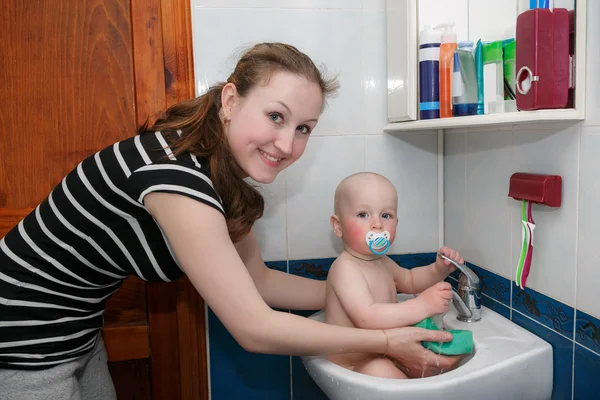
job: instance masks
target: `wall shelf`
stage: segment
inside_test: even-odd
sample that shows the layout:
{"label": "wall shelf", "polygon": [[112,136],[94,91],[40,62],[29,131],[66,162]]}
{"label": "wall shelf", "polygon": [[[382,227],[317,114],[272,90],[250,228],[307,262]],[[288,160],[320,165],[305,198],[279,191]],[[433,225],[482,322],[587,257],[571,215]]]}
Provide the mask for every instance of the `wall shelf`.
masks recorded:
{"label": "wall shelf", "polygon": [[554,109],[550,110],[544,110],[511,112],[495,114],[478,115],[461,117],[443,118],[392,123],[388,124],[384,127],[384,131],[389,133],[400,132],[409,132],[420,133],[424,130],[451,129],[486,126],[511,125],[560,121],[579,121],[584,119],[583,113],[575,109]]}
{"label": "wall shelf", "polygon": [[[572,123],[585,120],[586,44],[587,0],[572,0],[575,11],[575,49],[574,53],[575,75],[574,108],[566,109],[550,109],[501,113],[439,119],[418,120],[418,38],[419,24],[427,23],[434,25],[441,21],[427,20],[434,15],[444,15],[444,11],[437,10],[429,16],[427,8],[420,11],[424,14],[419,18],[419,3],[424,0],[386,0],[387,23],[388,121],[383,130],[388,133],[425,133],[423,131],[454,129],[495,127],[558,122]],[[480,36],[476,33],[467,32],[473,42]],[[515,18],[518,14],[518,9],[514,8]],[[474,17],[469,14],[467,20]]]}

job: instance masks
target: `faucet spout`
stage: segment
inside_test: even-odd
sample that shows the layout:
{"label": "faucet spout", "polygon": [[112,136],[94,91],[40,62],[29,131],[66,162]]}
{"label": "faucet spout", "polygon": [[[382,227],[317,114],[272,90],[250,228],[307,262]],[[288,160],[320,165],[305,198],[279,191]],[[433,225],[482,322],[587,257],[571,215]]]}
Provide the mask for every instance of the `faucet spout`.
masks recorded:
{"label": "faucet spout", "polygon": [[460,295],[453,289],[452,292],[453,298],[452,300],[454,305],[457,310],[458,314],[459,317],[464,318],[470,318],[474,315],[470,309],[465,303],[462,299]]}
{"label": "faucet spout", "polygon": [[450,262],[461,271],[459,278],[458,293],[453,290],[453,303],[458,311],[457,319],[464,322],[475,322],[481,320],[481,308],[480,303],[481,299],[480,286],[480,279],[474,271],[467,266],[459,263],[449,258],[442,254],[438,253],[439,257]]}

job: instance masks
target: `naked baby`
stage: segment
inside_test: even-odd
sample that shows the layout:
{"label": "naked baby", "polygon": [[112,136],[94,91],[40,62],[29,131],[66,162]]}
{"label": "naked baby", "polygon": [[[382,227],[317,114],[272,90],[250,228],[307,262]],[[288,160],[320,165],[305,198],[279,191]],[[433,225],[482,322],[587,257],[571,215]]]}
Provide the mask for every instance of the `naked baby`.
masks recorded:
{"label": "naked baby", "polygon": [[[395,238],[398,222],[397,213],[398,201],[396,189],[386,177],[373,173],[358,173],[345,178],[338,186],[335,193],[334,214],[330,219],[334,234],[342,240],[344,249],[332,265],[327,280],[325,322],[337,325],[382,330],[416,324],[426,318],[447,312],[452,296],[450,284],[442,281],[456,268],[438,256],[434,263],[409,270],[401,267],[385,255]],[[328,356],[329,360],[346,368],[369,375],[390,378],[407,378],[400,366],[388,357],[371,354],[347,353]],[[459,253],[443,246],[438,252],[460,262],[464,262]],[[401,303],[397,303],[397,292],[419,295],[415,298]]]}

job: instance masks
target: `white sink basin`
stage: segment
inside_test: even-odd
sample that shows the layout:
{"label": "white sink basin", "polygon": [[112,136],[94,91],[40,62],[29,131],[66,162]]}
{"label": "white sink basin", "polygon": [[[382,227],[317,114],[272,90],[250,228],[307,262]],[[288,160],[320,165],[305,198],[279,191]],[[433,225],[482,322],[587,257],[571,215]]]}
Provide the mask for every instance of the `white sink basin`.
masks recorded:
{"label": "white sink basin", "polygon": [[[444,318],[444,328],[449,329],[467,329],[472,331],[475,344],[475,352],[456,369],[433,377],[400,380],[372,377],[345,369],[329,361],[323,356],[301,357],[307,370],[317,384],[331,400],[344,400],[359,399],[363,400],[438,399],[448,400],[455,399],[465,400],[476,399],[524,399],[528,400],[547,399],[551,398],[553,369],[552,348],[547,342],[486,307],[481,307],[481,321],[471,323],[461,322],[456,319],[457,314],[453,305]],[[322,321],[323,315],[322,311],[309,317]],[[397,300],[402,301],[410,297],[399,295]]]}

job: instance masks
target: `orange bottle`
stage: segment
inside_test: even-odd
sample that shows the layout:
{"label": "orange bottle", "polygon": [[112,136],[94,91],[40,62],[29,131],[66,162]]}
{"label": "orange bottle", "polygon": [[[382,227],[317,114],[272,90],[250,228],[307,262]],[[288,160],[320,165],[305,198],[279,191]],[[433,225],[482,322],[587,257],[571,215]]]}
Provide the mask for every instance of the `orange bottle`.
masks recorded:
{"label": "orange bottle", "polygon": [[454,24],[440,24],[434,27],[436,29],[444,28],[444,31],[441,36],[441,40],[439,62],[439,89],[440,111],[440,118],[445,118],[452,117],[452,86],[454,59],[454,52],[457,47],[457,38],[456,34],[453,30]]}

